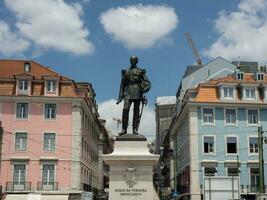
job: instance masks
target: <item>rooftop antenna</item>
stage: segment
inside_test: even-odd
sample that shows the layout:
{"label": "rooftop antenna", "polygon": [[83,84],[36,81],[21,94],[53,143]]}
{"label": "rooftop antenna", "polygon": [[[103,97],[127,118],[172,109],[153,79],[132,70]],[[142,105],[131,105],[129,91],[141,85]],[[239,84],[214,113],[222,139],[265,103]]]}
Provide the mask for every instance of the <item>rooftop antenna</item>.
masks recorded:
{"label": "rooftop antenna", "polygon": [[190,47],[192,51],[195,58],[195,60],[198,66],[203,66],[201,59],[195,46],[191,37],[190,33],[186,32],[185,35],[185,36]]}
{"label": "rooftop antenna", "polygon": [[241,57],[239,55],[238,59],[237,68],[240,69],[240,59]]}

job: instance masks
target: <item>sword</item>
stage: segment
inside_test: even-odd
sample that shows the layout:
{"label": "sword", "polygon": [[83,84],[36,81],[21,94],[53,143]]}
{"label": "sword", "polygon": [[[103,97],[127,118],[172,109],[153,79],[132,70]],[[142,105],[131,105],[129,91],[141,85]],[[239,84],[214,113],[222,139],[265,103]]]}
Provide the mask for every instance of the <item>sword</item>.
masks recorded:
{"label": "sword", "polygon": [[141,111],[138,118],[137,131],[139,128],[139,127],[142,115],[144,107],[145,106],[147,105],[148,101],[148,100],[145,95],[142,100],[142,104]]}

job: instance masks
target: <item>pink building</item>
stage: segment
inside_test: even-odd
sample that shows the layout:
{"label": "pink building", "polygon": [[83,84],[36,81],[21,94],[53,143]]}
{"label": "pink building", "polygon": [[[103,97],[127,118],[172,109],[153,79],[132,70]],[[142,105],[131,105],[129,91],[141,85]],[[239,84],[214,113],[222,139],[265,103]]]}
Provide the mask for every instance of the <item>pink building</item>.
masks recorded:
{"label": "pink building", "polygon": [[105,138],[107,134],[104,127],[101,123],[97,111],[97,106],[94,99],[95,95],[91,84],[87,83],[78,83],[47,68],[33,61],[15,60],[0,60],[0,118],[4,131],[2,141],[0,177],[0,185],[2,185],[6,194],[6,199],[17,199],[21,200],[26,199],[31,195],[35,195],[36,200],[39,198],[46,199],[78,199],[82,191],[96,191],[100,188],[98,179],[99,175],[98,167],[99,163],[99,150],[98,146],[100,135]]}

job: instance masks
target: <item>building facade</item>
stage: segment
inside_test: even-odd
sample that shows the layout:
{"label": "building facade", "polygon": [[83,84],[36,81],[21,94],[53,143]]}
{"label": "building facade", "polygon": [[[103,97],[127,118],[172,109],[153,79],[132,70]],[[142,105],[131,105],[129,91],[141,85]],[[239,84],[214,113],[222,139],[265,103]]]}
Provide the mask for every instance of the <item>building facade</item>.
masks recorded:
{"label": "building facade", "polygon": [[[176,94],[176,98],[175,108],[174,108],[170,126],[169,127],[169,131],[166,136],[170,139],[169,145],[170,149],[173,153],[176,159],[177,155],[174,149],[176,143],[177,143],[176,138],[171,135],[171,131],[173,131],[172,127],[177,123],[176,118],[180,115],[182,107],[182,101],[184,100],[184,96],[187,91],[188,90],[196,88],[200,83],[207,81],[211,79],[218,78],[226,76],[230,73],[232,73],[237,69],[237,65],[236,65],[229,61],[221,57],[217,57],[208,63],[204,65],[198,66],[192,65],[188,65],[178,87]],[[170,175],[171,179],[170,184],[172,190],[176,190],[175,184],[176,180],[176,170],[170,170]],[[172,169],[176,168],[176,160],[171,158],[170,164],[170,168]],[[165,154],[169,154],[168,152],[164,152]]]}
{"label": "building facade", "polygon": [[[180,102],[180,112],[173,120],[170,130],[174,145],[175,162],[174,166],[175,182],[175,188],[179,194],[179,199],[184,199],[199,200],[203,198],[208,199],[205,187],[205,179],[212,177],[216,178],[220,177],[229,178],[234,177],[238,179],[238,192],[243,199],[255,199],[259,191],[259,156],[258,133],[258,127],[262,126],[265,131],[267,130],[267,86],[267,76],[265,72],[246,73],[241,71],[237,71],[223,78],[212,79],[199,84],[197,88],[188,89],[184,95]],[[264,169],[267,170],[267,163],[264,163]],[[267,154],[263,158],[267,160]],[[221,184],[221,189],[225,186]]]}
{"label": "building facade", "polygon": [[44,199],[52,198],[57,199],[79,199],[83,191],[93,191],[97,195],[99,176],[98,166],[99,162],[99,136],[108,137],[104,128],[100,121],[95,100],[95,94],[91,84],[87,83],[78,83],[47,68],[33,61],[15,60],[0,60],[0,118],[4,131],[3,136],[1,168],[0,183],[3,187],[8,199],[17,198],[16,195],[20,195],[20,199],[27,198],[27,195],[33,195],[33,193],[40,196]]}
{"label": "building facade", "polygon": [[156,100],[155,105],[155,109],[156,129],[156,152],[159,153],[159,148],[161,144],[163,141],[164,135],[166,131],[167,129],[168,131],[171,121],[173,112],[176,100],[176,97],[174,96],[165,96],[161,97],[157,97]]}
{"label": "building facade", "polygon": [[172,118],[173,111],[175,106],[176,98],[175,96],[165,96],[156,98],[155,107],[156,129],[155,153],[160,155],[159,161],[156,166],[155,169],[154,182],[156,183],[155,185],[158,189],[160,197],[166,200],[171,192],[170,183],[170,164],[171,156],[170,145],[169,128]]}

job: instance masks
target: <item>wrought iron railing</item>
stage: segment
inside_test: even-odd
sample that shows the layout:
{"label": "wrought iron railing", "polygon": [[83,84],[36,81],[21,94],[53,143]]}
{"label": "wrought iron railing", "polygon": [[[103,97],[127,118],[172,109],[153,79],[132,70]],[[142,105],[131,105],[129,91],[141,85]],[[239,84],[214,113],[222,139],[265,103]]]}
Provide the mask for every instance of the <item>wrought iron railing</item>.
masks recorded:
{"label": "wrought iron railing", "polygon": [[20,95],[29,95],[29,90],[22,90],[18,89],[17,94]]}
{"label": "wrought iron railing", "polygon": [[[241,193],[259,193],[260,191],[260,186],[258,185],[241,185]],[[266,190],[266,185],[265,187],[265,192]]]}
{"label": "wrought iron railing", "polygon": [[37,185],[37,190],[58,190],[58,182],[38,182]]}
{"label": "wrought iron railing", "polygon": [[20,192],[30,191],[31,189],[31,182],[7,182],[6,185],[6,190],[7,192],[16,191],[22,191]]}

